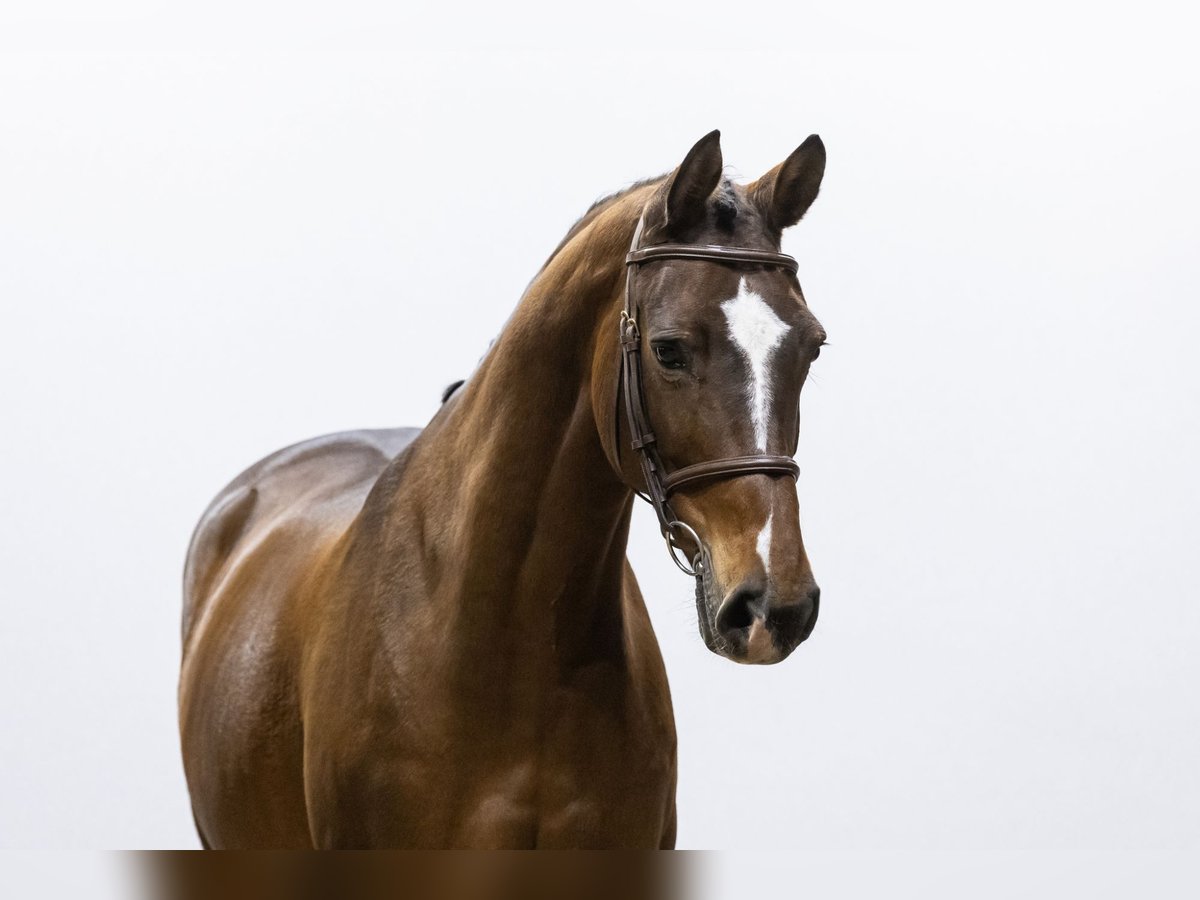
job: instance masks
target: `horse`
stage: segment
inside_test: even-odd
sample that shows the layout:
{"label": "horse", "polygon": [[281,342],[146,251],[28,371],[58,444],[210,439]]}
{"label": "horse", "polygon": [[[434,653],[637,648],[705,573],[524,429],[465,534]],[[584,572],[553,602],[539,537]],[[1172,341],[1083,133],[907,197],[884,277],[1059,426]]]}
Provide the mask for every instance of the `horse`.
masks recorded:
{"label": "horse", "polygon": [[651,500],[676,563],[695,578],[698,627],[708,648],[737,662],[768,664],[782,660],[810,635],[817,619],[820,595],[802,541],[795,481],[800,391],[826,335],[802,294],[792,258],[779,252],[782,231],[800,220],[816,197],[825,170],[825,147],[815,134],[758,180],[742,186],[724,177],[719,131],[697,141],[676,169],[598,200],[572,227],[531,282],[510,319],[471,377],[447,398],[425,428],[353,431],[312,439],[276,452],[248,468],[215,498],[196,526],[185,562],[179,709],[182,755],[196,828],[206,848],[674,848],[677,738],[664,662],[626,552],[634,496]]}

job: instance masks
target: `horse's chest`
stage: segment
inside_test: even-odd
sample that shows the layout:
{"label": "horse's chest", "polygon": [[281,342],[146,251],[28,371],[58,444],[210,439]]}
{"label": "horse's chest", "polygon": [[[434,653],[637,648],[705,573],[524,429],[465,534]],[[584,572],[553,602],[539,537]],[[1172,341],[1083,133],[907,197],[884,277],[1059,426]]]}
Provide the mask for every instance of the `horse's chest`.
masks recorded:
{"label": "horse's chest", "polygon": [[665,817],[673,806],[675,767],[673,736],[669,734],[633,734],[610,723],[589,722],[579,717],[566,717],[545,735],[542,743],[529,747],[524,758],[508,767],[500,766],[463,784],[464,792],[455,805],[462,813],[454,818],[457,832],[450,844],[471,846],[610,847],[628,846],[657,847],[661,841]]}
{"label": "horse's chest", "polygon": [[[674,739],[667,734],[638,736],[609,731],[603,739],[584,730],[561,753],[549,752],[540,775],[540,798],[538,847],[618,847],[627,846],[657,847],[661,840],[665,815],[673,808],[675,777]],[[591,738],[590,748],[582,745]]]}
{"label": "horse's chest", "polygon": [[521,715],[516,720],[483,716],[472,721],[469,733],[446,734],[440,744],[447,752],[437,757],[423,755],[402,765],[387,767],[396,779],[395,788],[375,794],[375,803],[396,800],[395,810],[384,816],[401,824],[409,842],[455,847],[658,847],[666,820],[673,810],[675,763],[673,723],[647,709],[613,707],[569,697],[551,705],[539,723]]}
{"label": "horse's chest", "polygon": [[339,845],[434,847],[659,846],[673,808],[675,769],[674,727],[665,678],[642,677],[619,663],[600,662],[573,673],[535,679],[518,667],[492,672],[485,661],[471,670],[438,673],[419,669],[423,657],[412,655],[396,680],[387,702],[372,705],[369,718],[338,693],[324,709],[340,726],[314,734],[306,749],[309,798],[322,797],[310,811],[318,820],[331,822],[328,843]]}

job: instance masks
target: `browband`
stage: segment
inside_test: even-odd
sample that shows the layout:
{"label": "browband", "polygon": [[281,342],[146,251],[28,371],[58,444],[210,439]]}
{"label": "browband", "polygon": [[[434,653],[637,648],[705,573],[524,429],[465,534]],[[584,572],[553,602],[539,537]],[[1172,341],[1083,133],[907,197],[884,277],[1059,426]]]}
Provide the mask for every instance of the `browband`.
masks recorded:
{"label": "browband", "polygon": [[703,259],[739,263],[755,263],[788,269],[793,273],[798,272],[798,261],[790,255],[774,251],[714,245],[692,245],[662,244],[632,250],[627,254],[626,265],[635,265],[662,259]]}

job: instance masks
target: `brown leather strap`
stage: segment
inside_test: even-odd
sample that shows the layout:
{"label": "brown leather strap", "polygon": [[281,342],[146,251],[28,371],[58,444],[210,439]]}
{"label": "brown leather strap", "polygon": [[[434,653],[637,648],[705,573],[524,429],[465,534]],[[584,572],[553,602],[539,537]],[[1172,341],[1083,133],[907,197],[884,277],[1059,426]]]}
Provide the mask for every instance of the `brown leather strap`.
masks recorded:
{"label": "brown leather strap", "polygon": [[755,474],[788,475],[794,478],[799,477],[799,466],[792,457],[773,455],[754,455],[721,459],[694,464],[676,470],[667,475],[663,481],[663,486],[667,496],[684,485],[703,480]]}
{"label": "brown leather strap", "polygon": [[757,263],[787,269],[794,273],[798,271],[798,262],[794,257],[779,252],[749,248],[729,247],[714,245],[689,245],[664,244],[633,249],[627,254],[626,265],[634,265],[664,259],[706,259],[725,262],[742,263]]}
{"label": "brown leather strap", "polygon": [[[636,266],[628,266],[624,304],[620,324],[620,342],[622,353],[621,376],[631,446],[637,452],[646,488],[646,496],[654,508],[664,534],[668,534],[676,516],[668,503],[663,481],[666,473],[656,446],[656,439],[649,422],[642,385],[641,337],[633,291]],[[634,235],[632,246],[636,249],[639,244],[643,223],[640,219]]]}

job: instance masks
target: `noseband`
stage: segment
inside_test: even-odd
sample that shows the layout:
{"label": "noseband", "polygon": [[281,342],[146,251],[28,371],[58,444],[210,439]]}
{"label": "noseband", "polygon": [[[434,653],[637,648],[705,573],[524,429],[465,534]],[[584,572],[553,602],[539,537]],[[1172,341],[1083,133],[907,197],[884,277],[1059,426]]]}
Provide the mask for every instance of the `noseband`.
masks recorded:
{"label": "noseband", "polygon": [[[626,261],[627,270],[623,311],[620,318],[621,370],[626,417],[631,436],[631,446],[638,454],[646,486],[645,497],[654,508],[673,560],[686,574],[701,578],[709,569],[707,550],[695,530],[677,517],[668,501],[672,493],[683,486],[701,482],[753,474],[788,475],[798,479],[799,467],[790,456],[755,454],[705,461],[667,472],[660,456],[646,407],[642,381],[640,310],[634,296],[635,275],[640,266],[664,259],[716,261],[731,264],[752,264],[784,268],[795,274],[799,267],[794,257],[778,252],[728,246],[664,244],[640,247],[644,218],[638,223]],[[687,551],[677,542],[681,536],[688,536],[697,549],[689,564],[679,556]]]}

